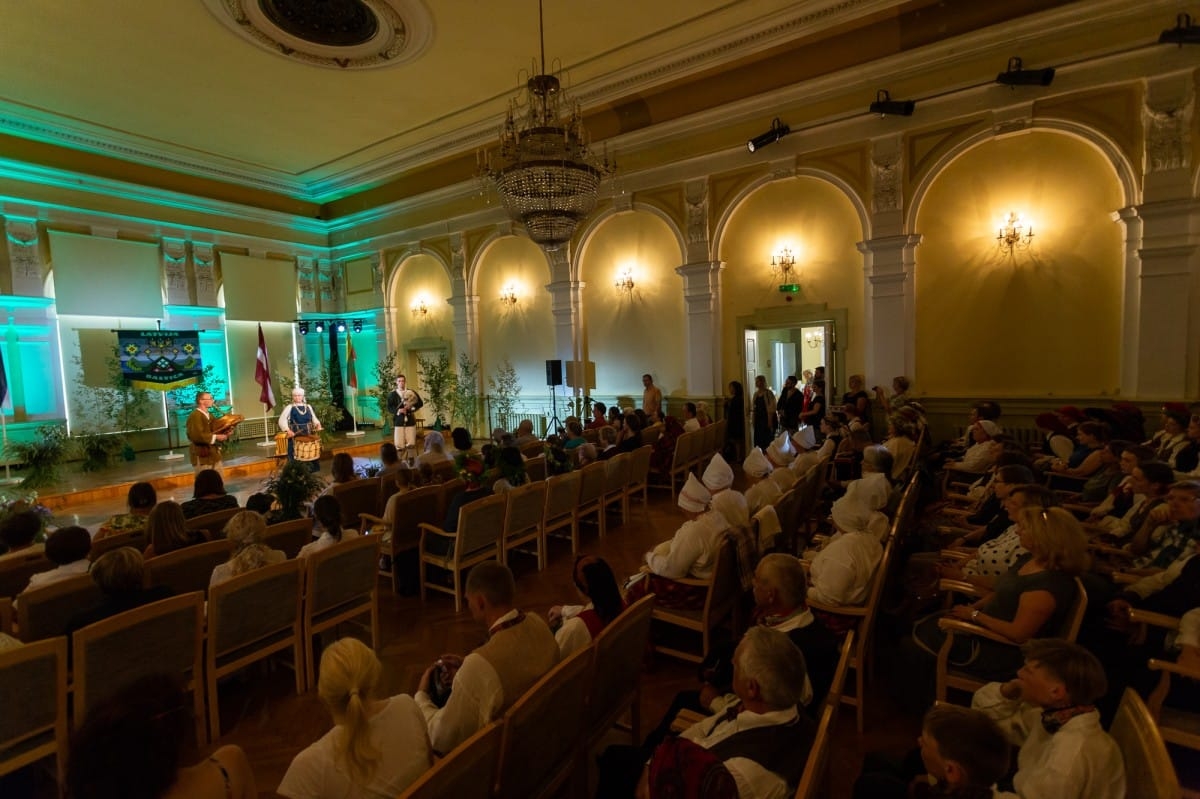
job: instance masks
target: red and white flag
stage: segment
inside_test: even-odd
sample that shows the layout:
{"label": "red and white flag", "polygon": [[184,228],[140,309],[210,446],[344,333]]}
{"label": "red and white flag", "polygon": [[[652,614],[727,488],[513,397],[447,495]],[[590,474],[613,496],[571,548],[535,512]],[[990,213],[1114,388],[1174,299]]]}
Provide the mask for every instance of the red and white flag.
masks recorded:
{"label": "red and white flag", "polygon": [[356,373],[356,354],[352,342],[352,338],[349,334],[345,337],[347,342],[346,355],[347,385],[351,388],[357,390],[358,384]]}
{"label": "red and white flag", "polygon": [[261,388],[259,401],[266,406],[267,412],[275,407],[276,402],[271,381],[268,353],[261,322],[258,326],[258,339],[257,360],[255,374],[255,380]]}

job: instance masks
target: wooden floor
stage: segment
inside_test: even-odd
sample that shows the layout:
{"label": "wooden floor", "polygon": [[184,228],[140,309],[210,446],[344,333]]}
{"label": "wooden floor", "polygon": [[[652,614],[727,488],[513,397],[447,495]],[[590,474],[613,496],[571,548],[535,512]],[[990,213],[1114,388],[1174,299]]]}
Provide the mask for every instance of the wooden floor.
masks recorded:
{"label": "wooden floor", "polygon": [[[253,764],[261,796],[272,796],[293,757],[332,726],[315,693],[296,697],[290,672],[279,668],[273,673],[253,668],[221,687],[221,738],[206,751],[224,743],[243,746]],[[484,641],[484,630],[471,619],[468,610],[456,615],[451,598],[433,593],[424,605],[417,597],[397,597],[381,582],[381,616],[385,691],[389,693],[413,693],[424,668],[443,653],[465,653]],[[919,722],[896,711],[881,687],[876,687],[867,708],[867,733],[860,738],[855,732],[853,709],[843,708],[831,762],[830,797],[848,797],[864,751],[879,749],[902,749],[914,745]],[[595,526],[585,526],[582,537],[584,550],[606,557],[619,577],[635,571],[645,550],[671,535],[683,518],[665,490],[652,491],[648,512],[635,503],[629,523],[621,525],[617,516],[610,517],[608,537],[600,541]],[[532,557],[513,556],[512,564],[517,577],[519,603],[525,610],[544,614],[552,605],[578,601],[570,575],[573,561],[567,541],[551,540],[548,568],[540,574]],[[642,718],[651,726],[660,718],[678,690],[696,687],[696,666],[660,656],[644,679]],[[110,497],[74,504],[69,512],[78,514],[83,524],[95,524],[123,508],[123,492]],[[252,494],[263,477],[253,474],[227,479],[232,492]],[[53,797],[53,788],[38,777],[32,795]],[[6,789],[24,784],[0,780],[0,794],[16,797],[27,790],[11,793]],[[180,490],[177,498],[185,499],[191,491]],[[204,752],[196,751],[191,759],[198,760]]]}

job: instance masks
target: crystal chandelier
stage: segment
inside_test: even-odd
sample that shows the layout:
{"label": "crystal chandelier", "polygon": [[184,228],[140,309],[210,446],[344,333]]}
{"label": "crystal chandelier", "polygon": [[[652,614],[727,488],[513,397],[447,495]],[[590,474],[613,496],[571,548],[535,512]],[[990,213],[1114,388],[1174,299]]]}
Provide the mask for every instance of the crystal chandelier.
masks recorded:
{"label": "crystal chandelier", "polygon": [[542,17],[542,4],[539,0],[540,73],[529,78],[522,98],[511,100],[496,153],[480,154],[480,174],[492,183],[502,198],[509,215],[523,226],[532,240],[546,251],[554,251],[569,241],[578,225],[595,207],[599,183],[615,169],[606,152],[601,160],[593,155],[578,103],[573,103],[562,96],[559,78],[546,74]]}

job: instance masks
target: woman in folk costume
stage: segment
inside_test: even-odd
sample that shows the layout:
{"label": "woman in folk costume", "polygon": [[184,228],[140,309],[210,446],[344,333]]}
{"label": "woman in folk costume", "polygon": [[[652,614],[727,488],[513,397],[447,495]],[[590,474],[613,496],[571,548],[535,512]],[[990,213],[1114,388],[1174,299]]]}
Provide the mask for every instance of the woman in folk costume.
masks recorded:
{"label": "woman in folk costume", "polygon": [[295,460],[295,444],[294,439],[296,435],[307,436],[314,435],[323,428],[311,405],[306,404],[306,394],[303,388],[296,386],[292,392],[292,402],[284,407],[278,421],[279,429],[287,435],[287,456],[289,460]]}
{"label": "woman in folk costume", "polygon": [[627,586],[626,601],[629,605],[649,593],[656,593],[656,606],[676,609],[701,609],[707,591],[702,587],[686,585],[675,581],[687,577],[704,580],[711,576],[720,542],[731,524],[719,509],[710,509],[712,495],[694,474],[690,474],[676,502],[688,517],[675,533],[671,540],[664,542],[645,554],[645,564]]}

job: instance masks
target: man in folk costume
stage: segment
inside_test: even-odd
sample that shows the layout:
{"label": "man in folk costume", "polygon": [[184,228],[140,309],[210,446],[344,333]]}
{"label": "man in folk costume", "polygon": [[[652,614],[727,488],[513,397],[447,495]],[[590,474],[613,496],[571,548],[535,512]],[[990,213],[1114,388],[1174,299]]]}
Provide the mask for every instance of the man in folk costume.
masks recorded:
{"label": "man in folk costume", "polygon": [[[323,428],[311,405],[307,404],[305,390],[297,385],[292,391],[292,402],[284,407],[278,421],[278,428],[287,435],[287,456],[289,460],[296,460],[295,445],[295,436],[313,436]],[[312,461],[315,467],[317,461]]]}
{"label": "man in folk costume", "polygon": [[401,374],[396,377],[395,388],[387,397],[387,408],[393,419],[394,443],[403,458],[411,449],[415,454],[416,434],[416,411],[423,407],[423,401],[416,391],[406,387],[406,375]]}
{"label": "man in folk costume", "polygon": [[219,470],[221,466],[221,451],[215,444],[228,440],[228,434],[214,431],[214,420],[210,414],[214,401],[211,392],[203,391],[196,395],[196,406],[189,416],[186,423],[186,432],[189,442],[190,461],[197,472],[210,468]]}

